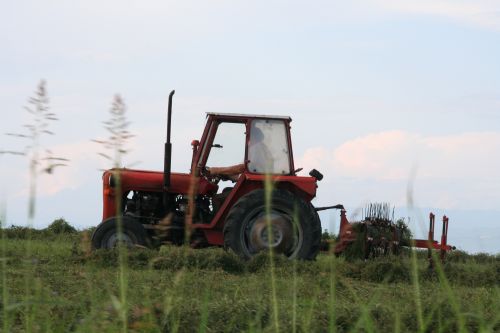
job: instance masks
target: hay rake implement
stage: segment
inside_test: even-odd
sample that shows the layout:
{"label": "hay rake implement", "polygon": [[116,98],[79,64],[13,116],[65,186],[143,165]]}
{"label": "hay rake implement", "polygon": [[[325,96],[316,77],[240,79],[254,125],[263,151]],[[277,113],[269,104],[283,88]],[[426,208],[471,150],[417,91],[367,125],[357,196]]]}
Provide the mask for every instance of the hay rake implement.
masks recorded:
{"label": "hay rake implement", "polygon": [[391,254],[398,254],[402,247],[411,247],[415,248],[428,249],[428,256],[430,264],[433,264],[432,250],[438,250],[440,259],[444,262],[447,252],[455,249],[455,247],[447,244],[447,239],[449,220],[448,216],[443,216],[442,233],[440,242],[434,240],[435,224],[435,215],[430,212],[429,219],[428,239],[412,239],[407,225],[401,220],[394,222],[394,210],[388,203],[375,203],[367,205],[363,212],[363,218],[361,221],[349,222],[346,215],[346,211],[342,205],[318,208],[316,210],[322,210],[334,208],[340,209],[340,222],[339,235],[333,251],[336,255],[347,254],[367,259],[379,256]]}

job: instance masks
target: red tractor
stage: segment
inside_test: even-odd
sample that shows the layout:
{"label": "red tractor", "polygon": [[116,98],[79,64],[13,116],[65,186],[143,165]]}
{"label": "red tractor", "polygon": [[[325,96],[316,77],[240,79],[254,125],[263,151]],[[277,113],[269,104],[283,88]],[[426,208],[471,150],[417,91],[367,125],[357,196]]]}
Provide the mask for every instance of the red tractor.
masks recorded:
{"label": "red tractor", "polygon": [[[208,113],[206,125],[201,140],[192,141],[193,152],[190,173],[172,173],[170,168],[171,162],[171,135],[172,91],[169,97],[167,131],[163,172],[125,169],[110,169],[103,173],[103,220],[92,236],[93,248],[113,248],[119,241],[129,245],[152,246],[165,243],[186,244],[196,247],[216,245],[227,248],[248,259],[260,251],[271,249],[290,258],[305,259],[314,259],[319,252],[321,239],[321,223],[316,210],[310,202],[316,196],[317,182],[322,179],[322,174],[313,169],[308,177],[298,176],[294,164],[290,129],[291,117]],[[222,188],[221,183],[233,182],[232,186]]]}

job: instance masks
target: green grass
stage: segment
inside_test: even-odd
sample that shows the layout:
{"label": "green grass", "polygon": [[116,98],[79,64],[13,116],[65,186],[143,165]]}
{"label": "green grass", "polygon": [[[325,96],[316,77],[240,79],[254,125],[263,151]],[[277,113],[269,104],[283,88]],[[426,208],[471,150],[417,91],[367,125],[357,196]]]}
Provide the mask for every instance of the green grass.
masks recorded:
{"label": "green grass", "polygon": [[[249,262],[242,261],[234,255],[217,248],[195,250],[179,247],[163,247],[159,250],[131,250],[126,253],[127,305],[120,304],[119,253],[112,251],[88,252],[88,237],[82,233],[53,235],[35,233],[30,245],[31,255],[26,251],[28,241],[6,233],[10,236],[2,241],[2,283],[0,320],[3,331],[24,332],[30,327],[32,332],[115,332],[123,329],[122,311],[126,312],[126,330],[130,332],[275,332],[277,326],[281,332],[399,332],[456,332],[462,323],[466,331],[494,332],[500,330],[500,257],[481,254],[474,256],[459,252],[451,255],[447,263],[441,267],[446,280],[437,271],[428,271],[424,253],[416,253],[414,266],[408,253],[398,257],[377,258],[371,261],[349,261],[323,254],[314,262],[291,262],[280,256],[259,255]],[[32,273],[31,285],[26,295],[25,276]],[[421,310],[421,319],[417,315],[419,306]]]}

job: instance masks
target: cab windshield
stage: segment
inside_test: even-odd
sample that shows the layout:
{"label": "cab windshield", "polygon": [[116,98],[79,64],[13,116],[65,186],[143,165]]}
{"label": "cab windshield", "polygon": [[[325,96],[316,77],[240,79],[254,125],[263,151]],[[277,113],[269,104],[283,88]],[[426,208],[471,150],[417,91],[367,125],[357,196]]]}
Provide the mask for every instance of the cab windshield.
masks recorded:
{"label": "cab windshield", "polygon": [[248,170],[253,173],[276,174],[291,174],[290,168],[289,151],[286,128],[284,121],[276,120],[257,119],[252,121],[251,126],[248,150]]}

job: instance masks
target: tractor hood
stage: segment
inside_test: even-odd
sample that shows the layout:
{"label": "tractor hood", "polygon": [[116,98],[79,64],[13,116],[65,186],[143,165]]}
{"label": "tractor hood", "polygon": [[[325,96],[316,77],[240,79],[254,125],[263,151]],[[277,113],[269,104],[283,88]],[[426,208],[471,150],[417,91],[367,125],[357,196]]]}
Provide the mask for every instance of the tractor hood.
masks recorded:
{"label": "tractor hood", "polygon": [[[131,190],[158,192],[163,192],[163,172],[159,171],[154,171],[127,169],[113,169],[105,171],[103,175],[103,188],[114,188],[117,184],[117,174],[119,174],[121,183],[122,192],[125,193]],[[171,173],[171,185],[169,189],[169,193],[183,194],[187,194],[191,184],[194,179],[190,174],[184,173]],[[216,193],[218,186],[210,182],[204,178],[198,178],[198,194],[205,194]]]}

